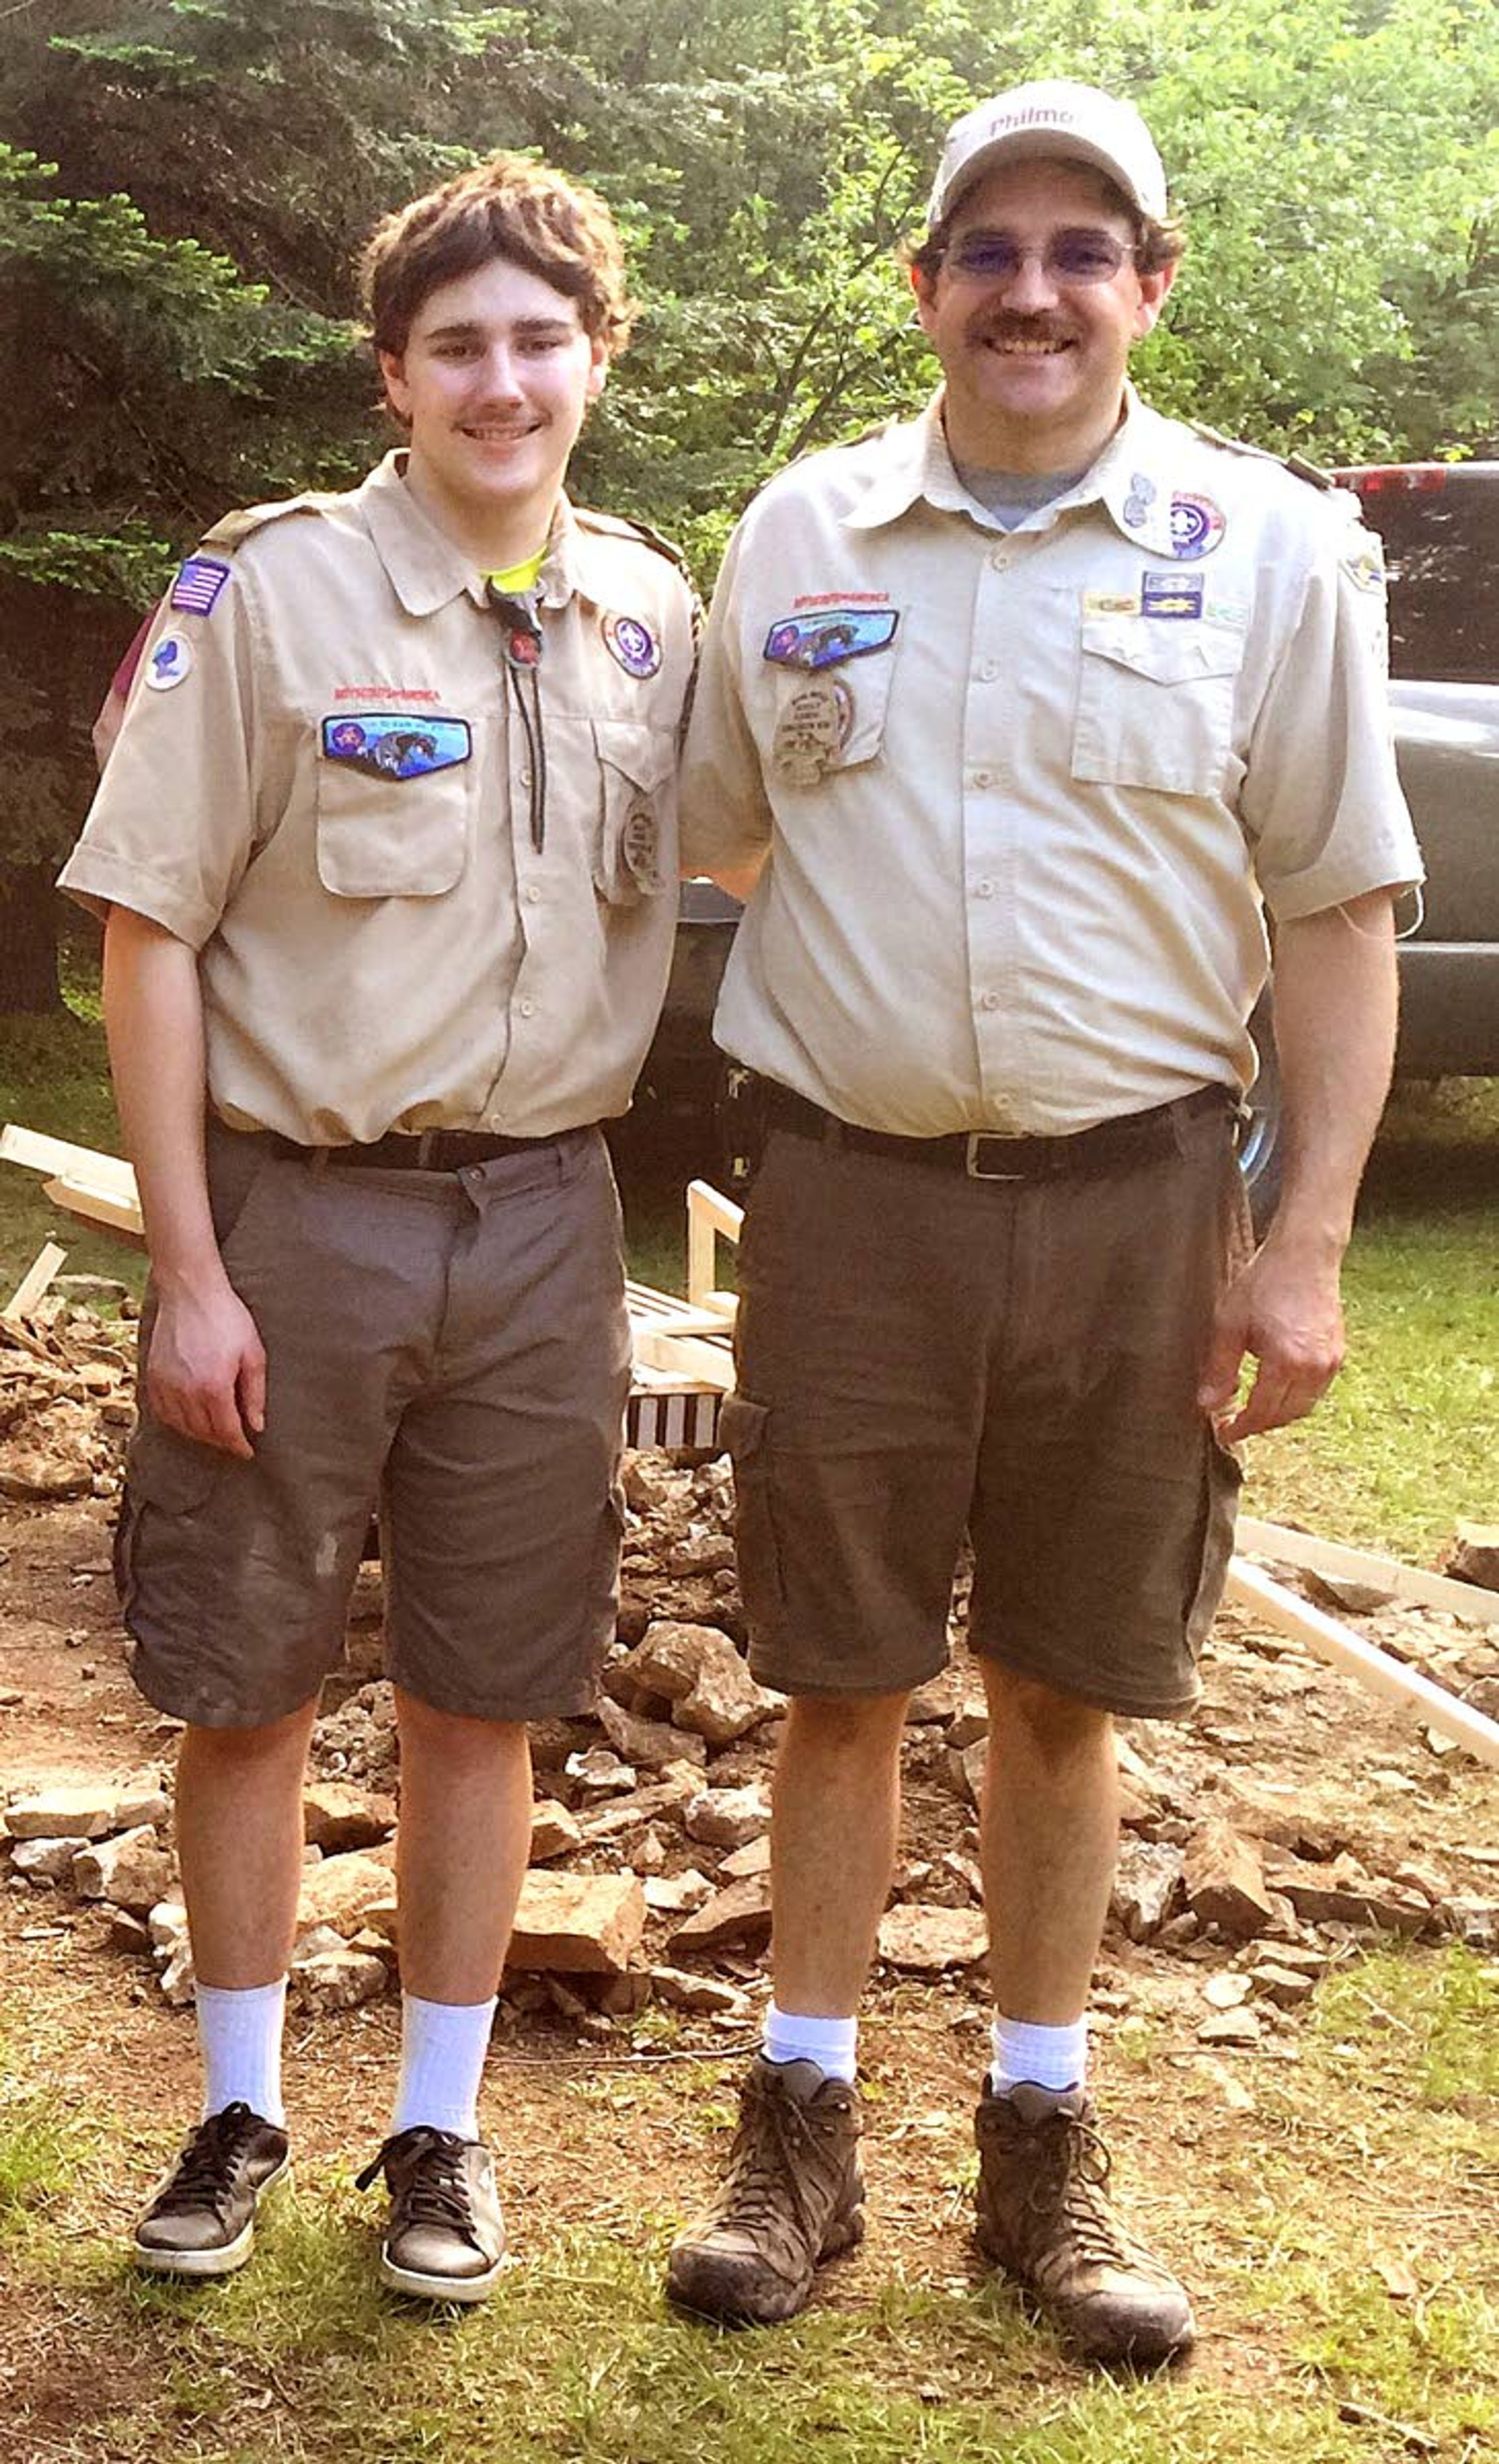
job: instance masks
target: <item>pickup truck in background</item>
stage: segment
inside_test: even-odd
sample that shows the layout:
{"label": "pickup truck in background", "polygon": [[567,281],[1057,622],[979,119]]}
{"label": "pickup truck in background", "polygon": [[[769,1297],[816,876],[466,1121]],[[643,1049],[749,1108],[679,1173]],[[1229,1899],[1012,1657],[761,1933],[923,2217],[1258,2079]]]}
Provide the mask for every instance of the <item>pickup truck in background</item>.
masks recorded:
{"label": "pickup truck in background", "polygon": [[[1400,948],[1401,1012],[1396,1072],[1407,1078],[1499,1074],[1499,462],[1362,467],[1336,474],[1360,496],[1366,520],[1383,539],[1389,582],[1392,707],[1399,764],[1428,873],[1419,914],[1409,919]],[[710,1033],[716,993],[739,909],[711,882],[684,884],[675,951],[663,1018],[642,1076],[641,1095],[705,1127],[716,1113],[721,1068]],[[1256,1218],[1262,1228],[1273,1212],[1279,1185],[1279,1096],[1269,995],[1250,1022],[1262,1061],[1241,1155]]]}

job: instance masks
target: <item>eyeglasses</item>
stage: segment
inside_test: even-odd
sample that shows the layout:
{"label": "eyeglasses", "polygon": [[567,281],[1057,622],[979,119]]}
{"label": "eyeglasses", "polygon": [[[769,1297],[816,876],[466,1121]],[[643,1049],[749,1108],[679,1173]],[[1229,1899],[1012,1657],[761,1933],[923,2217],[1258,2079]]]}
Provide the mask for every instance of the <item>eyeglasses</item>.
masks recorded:
{"label": "eyeglasses", "polygon": [[1078,226],[1054,232],[1043,248],[1025,247],[1006,232],[977,231],[960,237],[943,255],[946,268],[957,279],[1009,281],[1032,259],[1041,265],[1047,277],[1060,284],[1095,284],[1111,280],[1136,252],[1136,244],[1123,241],[1105,230]]}

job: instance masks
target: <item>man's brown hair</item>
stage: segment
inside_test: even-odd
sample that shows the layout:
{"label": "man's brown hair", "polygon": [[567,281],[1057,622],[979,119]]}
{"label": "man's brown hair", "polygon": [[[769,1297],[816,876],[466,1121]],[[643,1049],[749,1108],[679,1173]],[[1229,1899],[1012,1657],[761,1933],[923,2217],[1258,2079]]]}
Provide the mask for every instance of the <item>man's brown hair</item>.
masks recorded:
{"label": "man's brown hair", "polygon": [[414,318],[431,292],[499,258],[510,259],[577,303],[583,330],[613,357],[628,339],[634,309],[626,293],[623,247],[609,209],[594,192],[522,155],[499,152],[386,217],[374,231],[360,259],[361,295],[376,350],[398,356],[406,350]]}

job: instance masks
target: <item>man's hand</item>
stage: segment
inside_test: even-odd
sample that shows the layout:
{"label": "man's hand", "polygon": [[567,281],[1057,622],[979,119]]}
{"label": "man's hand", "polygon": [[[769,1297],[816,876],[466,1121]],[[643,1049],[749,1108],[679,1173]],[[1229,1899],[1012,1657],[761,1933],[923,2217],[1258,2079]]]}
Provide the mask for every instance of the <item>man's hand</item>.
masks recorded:
{"label": "man's hand", "polygon": [[162,1291],[150,1343],[145,1384],[151,1409],[161,1422],[187,1437],[244,1459],[254,1455],[253,1440],[264,1429],[267,1360],[253,1318],[225,1278],[209,1287]]}
{"label": "man's hand", "polygon": [[[1201,1407],[1216,1420],[1221,1440],[1228,1443],[1288,1424],[1309,1414],[1333,1382],[1344,1357],[1345,1332],[1339,1295],[1340,1251],[1320,1257],[1276,1246],[1273,1235],[1226,1287],[1219,1303],[1198,1397]],[[1237,1410],[1232,1409],[1245,1354],[1252,1354],[1259,1363],[1250,1392]]]}

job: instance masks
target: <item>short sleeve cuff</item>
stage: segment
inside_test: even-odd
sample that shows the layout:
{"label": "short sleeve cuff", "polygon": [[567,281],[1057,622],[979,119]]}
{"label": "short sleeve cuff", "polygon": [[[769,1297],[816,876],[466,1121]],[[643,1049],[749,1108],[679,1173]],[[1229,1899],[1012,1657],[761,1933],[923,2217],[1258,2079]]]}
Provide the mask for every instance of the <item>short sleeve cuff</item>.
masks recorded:
{"label": "short sleeve cuff", "polygon": [[197,952],[208,940],[220,918],[201,902],[185,896],[180,885],[155,875],[138,864],[103,848],[83,844],[77,847],[58,877],[57,887],[79,905],[105,921],[112,907],[121,906],[154,922]]}

